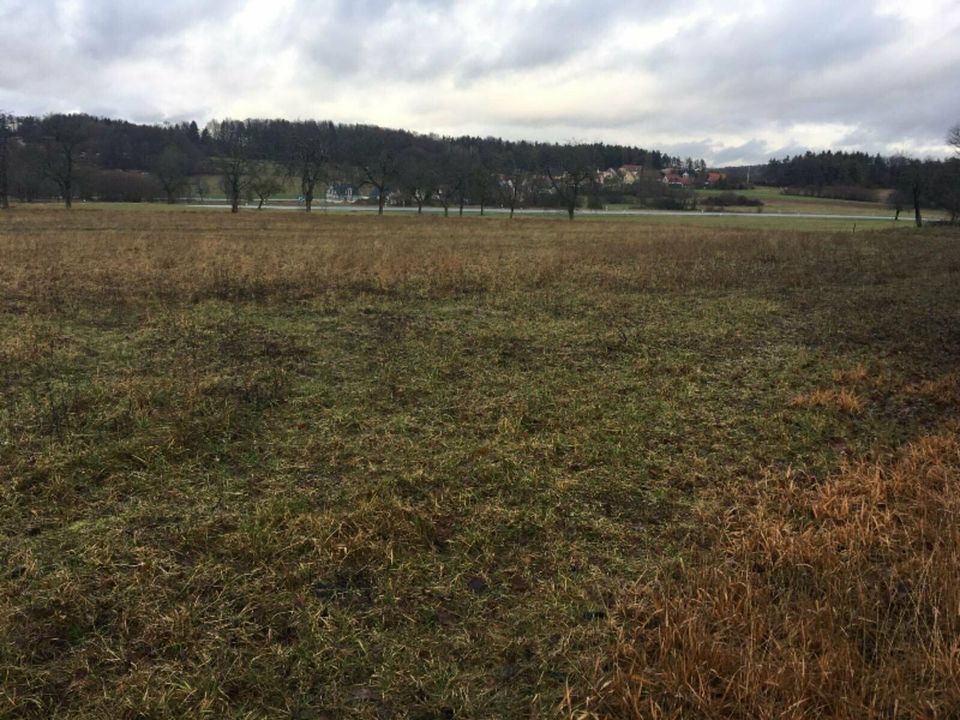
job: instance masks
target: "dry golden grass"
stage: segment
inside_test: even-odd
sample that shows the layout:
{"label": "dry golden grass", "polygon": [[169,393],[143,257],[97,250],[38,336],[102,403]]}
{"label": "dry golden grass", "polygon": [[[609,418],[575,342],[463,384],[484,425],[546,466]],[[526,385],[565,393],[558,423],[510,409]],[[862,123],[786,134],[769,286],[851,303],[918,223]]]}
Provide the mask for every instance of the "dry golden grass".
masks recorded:
{"label": "dry golden grass", "polygon": [[5,301],[52,306],[90,302],[118,305],[141,301],[198,302],[207,299],[244,300],[296,300],[336,292],[410,293],[423,297],[569,286],[632,290],[718,290],[749,287],[803,289],[855,279],[857,283],[893,282],[906,276],[906,270],[957,271],[955,259],[943,267],[942,240],[934,235],[923,246],[892,232],[850,234],[641,225],[632,221],[568,223],[546,220],[465,219],[397,217],[384,222],[372,217],[316,216],[246,213],[236,217],[221,213],[87,210],[67,215],[51,209],[22,209],[0,216],[0,232],[4,261],[0,269],[0,290]]}
{"label": "dry golden grass", "polygon": [[796,396],[793,400],[793,405],[799,407],[831,409],[850,414],[859,414],[863,409],[863,401],[854,393],[847,389],[820,389],[812,392]]}
{"label": "dry golden grass", "polygon": [[928,398],[942,405],[953,408],[960,406],[960,373],[951,373],[932,380],[926,380],[913,384],[908,388],[908,392]]}
{"label": "dry golden grass", "polygon": [[620,607],[621,636],[614,652],[615,669],[602,675],[591,703],[595,716],[626,718],[954,718],[960,710],[960,435],[954,422],[914,441],[889,460],[848,464],[826,482],[812,483],[789,472],[768,475],[754,488],[732,487],[704,509],[702,542],[712,546],[699,560],[668,575],[640,584],[624,598]]}
{"label": "dry golden grass", "polygon": [[861,383],[867,380],[869,376],[869,371],[861,362],[853,367],[845,369],[839,369],[833,372],[832,377],[835,382],[840,383]]}

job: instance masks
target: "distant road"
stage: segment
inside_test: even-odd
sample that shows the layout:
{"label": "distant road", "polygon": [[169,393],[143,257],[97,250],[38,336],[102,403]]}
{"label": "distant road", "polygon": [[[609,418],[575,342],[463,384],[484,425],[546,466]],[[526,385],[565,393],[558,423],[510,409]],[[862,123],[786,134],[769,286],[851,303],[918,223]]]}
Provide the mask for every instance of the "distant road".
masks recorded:
{"label": "distant road", "polygon": [[[743,212],[673,211],[649,210],[577,210],[577,217],[668,217],[672,216],[685,217],[781,218],[797,218],[835,220],[868,221],[895,221],[892,216],[771,212],[753,213]],[[315,204],[312,211],[316,213],[377,213],[377,207],[365,205],[325,205]],[[550,209],[517,209],[514,214],[528,216],[566,216],[566,210]],[[288,204],[272,204],[263,206],[263,210],[291,211],[304,211],[303,206]],[[383,212],[391,214],[417,214],[417,207],[386,207]],[[190,204],[186,207],[206,209],[230,209],[230,204],[218,203]],[[488,215],[509,215],[509,210],[501,208],[486,208],[484,212]],[[443,209],[435,207],[424,207],[423,214],[443,215]],[[480,208],[471,207],[463,209],[465,214],[480,215]],[[240,208],[250,211],[258,209],[253,205],[245,205]],[[455,216],[459,210],[451,210],[450,215]],[[912,217],[900,220],[900,222],[912,221]]]}

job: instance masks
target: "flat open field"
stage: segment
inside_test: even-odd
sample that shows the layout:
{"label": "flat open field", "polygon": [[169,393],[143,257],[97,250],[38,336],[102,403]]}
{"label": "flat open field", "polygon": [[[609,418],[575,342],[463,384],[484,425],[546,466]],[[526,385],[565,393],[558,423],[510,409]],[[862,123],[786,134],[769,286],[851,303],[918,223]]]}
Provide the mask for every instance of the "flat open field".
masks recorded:
{"label": "flat open field", "polygon": [[[689,226],[723,229],[758,229],[791,230],[809,232],[860,232],[865,230],[910,229],[913,225],[913,217],[903,213],[899,222],[895,222],[892,214],[884,218],[877,219],[869,215],[862,217],[837,217],[800,214],[794,216],[776,215],[773,210],[761,213],[730,210],[725,214],[707,214],[695,211],[685,212],[665,212],[653,211],[625,214],[631,207],[624,205],[612,205],[605,212],[580,211],[578,219],[592,222],[609,221],[620,224],[630,222],[648,225]],[[176,213],[229,213],[229,206],[222,201],[209,200],[188,205],[170,205],[159,203],[79,203],[75,209],[115,212]],[[314,205],[314,216],[337,215],[376,214],[376,206],[348,206],[321,203]],[[569,222],[563,210],[544,210],[518,211],[518,218],[532,218],[542,221]],[[278,213],[302,213],[301,209],[288,204],[271,204],[258,211],[255,204],[244,206],[242,210],[267,215]],[[17,213],[44,212],[56,206],[52,204],[26,204],[17,206]],[[416,214],[415,208],[387,207],[386,214],[406,216]],[[488,208],[484,218],[506,220],[507,210]],[[479,220],[479,207],[466,207],[466,217]],[[424,214],[442,215],[442,209],[434,207],[424,209]],[[943,219],[939,213],[924,213],[925,220]],[[832,208],[838,215],[846,215],[844,208]]]}
{"label": "flat open field", "polygon": [[[752,190],[729,191],[734,194],[764,201],[763,211],[774,213],[796,213],[850,215],[885,216],[893,217],[894,211],[885,204],[885,197],[890,191],[876,190],[878,200],[874,202],[853,201],[788,194],[782,193],[779,188],[759,186]],[[701,198],[722,194],[724,191],[706,189],[696,191]],[[912,207],[900,214],[904,217],[911,215]],[[738,209],[748,212],[756,209],[747,207]],[[936,212],[937,218],[943,213]],[[734,211],[739,208],[731,207]]]}
{"label": "flat open field", "polygon": [[0,718],[192,718],[947,717],[960,707],[960,237],[943,229],[841,233],[596,221],[191,212],[51,209],[12,210],[0,219]]}

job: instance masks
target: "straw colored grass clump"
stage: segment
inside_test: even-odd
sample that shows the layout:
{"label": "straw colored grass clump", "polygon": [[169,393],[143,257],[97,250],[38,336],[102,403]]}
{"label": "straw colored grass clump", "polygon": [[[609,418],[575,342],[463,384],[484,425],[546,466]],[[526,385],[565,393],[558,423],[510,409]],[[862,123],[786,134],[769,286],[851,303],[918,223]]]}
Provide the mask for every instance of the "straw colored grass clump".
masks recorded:
{"label": "straw colored grass clump", "polygon": [[704,514],[704,541],[712,546],[694,564],[635,588],[621,604],[622,630],[614,655],[615,664],[598,685],[599,714],[611,717],[656,718],[954,718],[960,708],[960,440],[956,422],[907,444],[893,459],[848,464],[827,481],[811,483],[788,472],[768,475],[753,492],[722,495],[712,507],[727,507],[720,515]]}

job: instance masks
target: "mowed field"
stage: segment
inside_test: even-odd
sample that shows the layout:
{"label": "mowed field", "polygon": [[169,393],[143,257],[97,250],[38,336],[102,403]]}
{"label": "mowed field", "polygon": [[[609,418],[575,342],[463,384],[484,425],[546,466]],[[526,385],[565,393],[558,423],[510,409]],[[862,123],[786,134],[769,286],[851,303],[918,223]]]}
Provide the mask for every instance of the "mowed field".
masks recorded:
{"label": "mowed field", "polygon": [[17,208],[0,218],[0,718],[366,718],[952,717],[960,707],[960,236],[946,229],[839,232],[577,220],[459,218]]}

